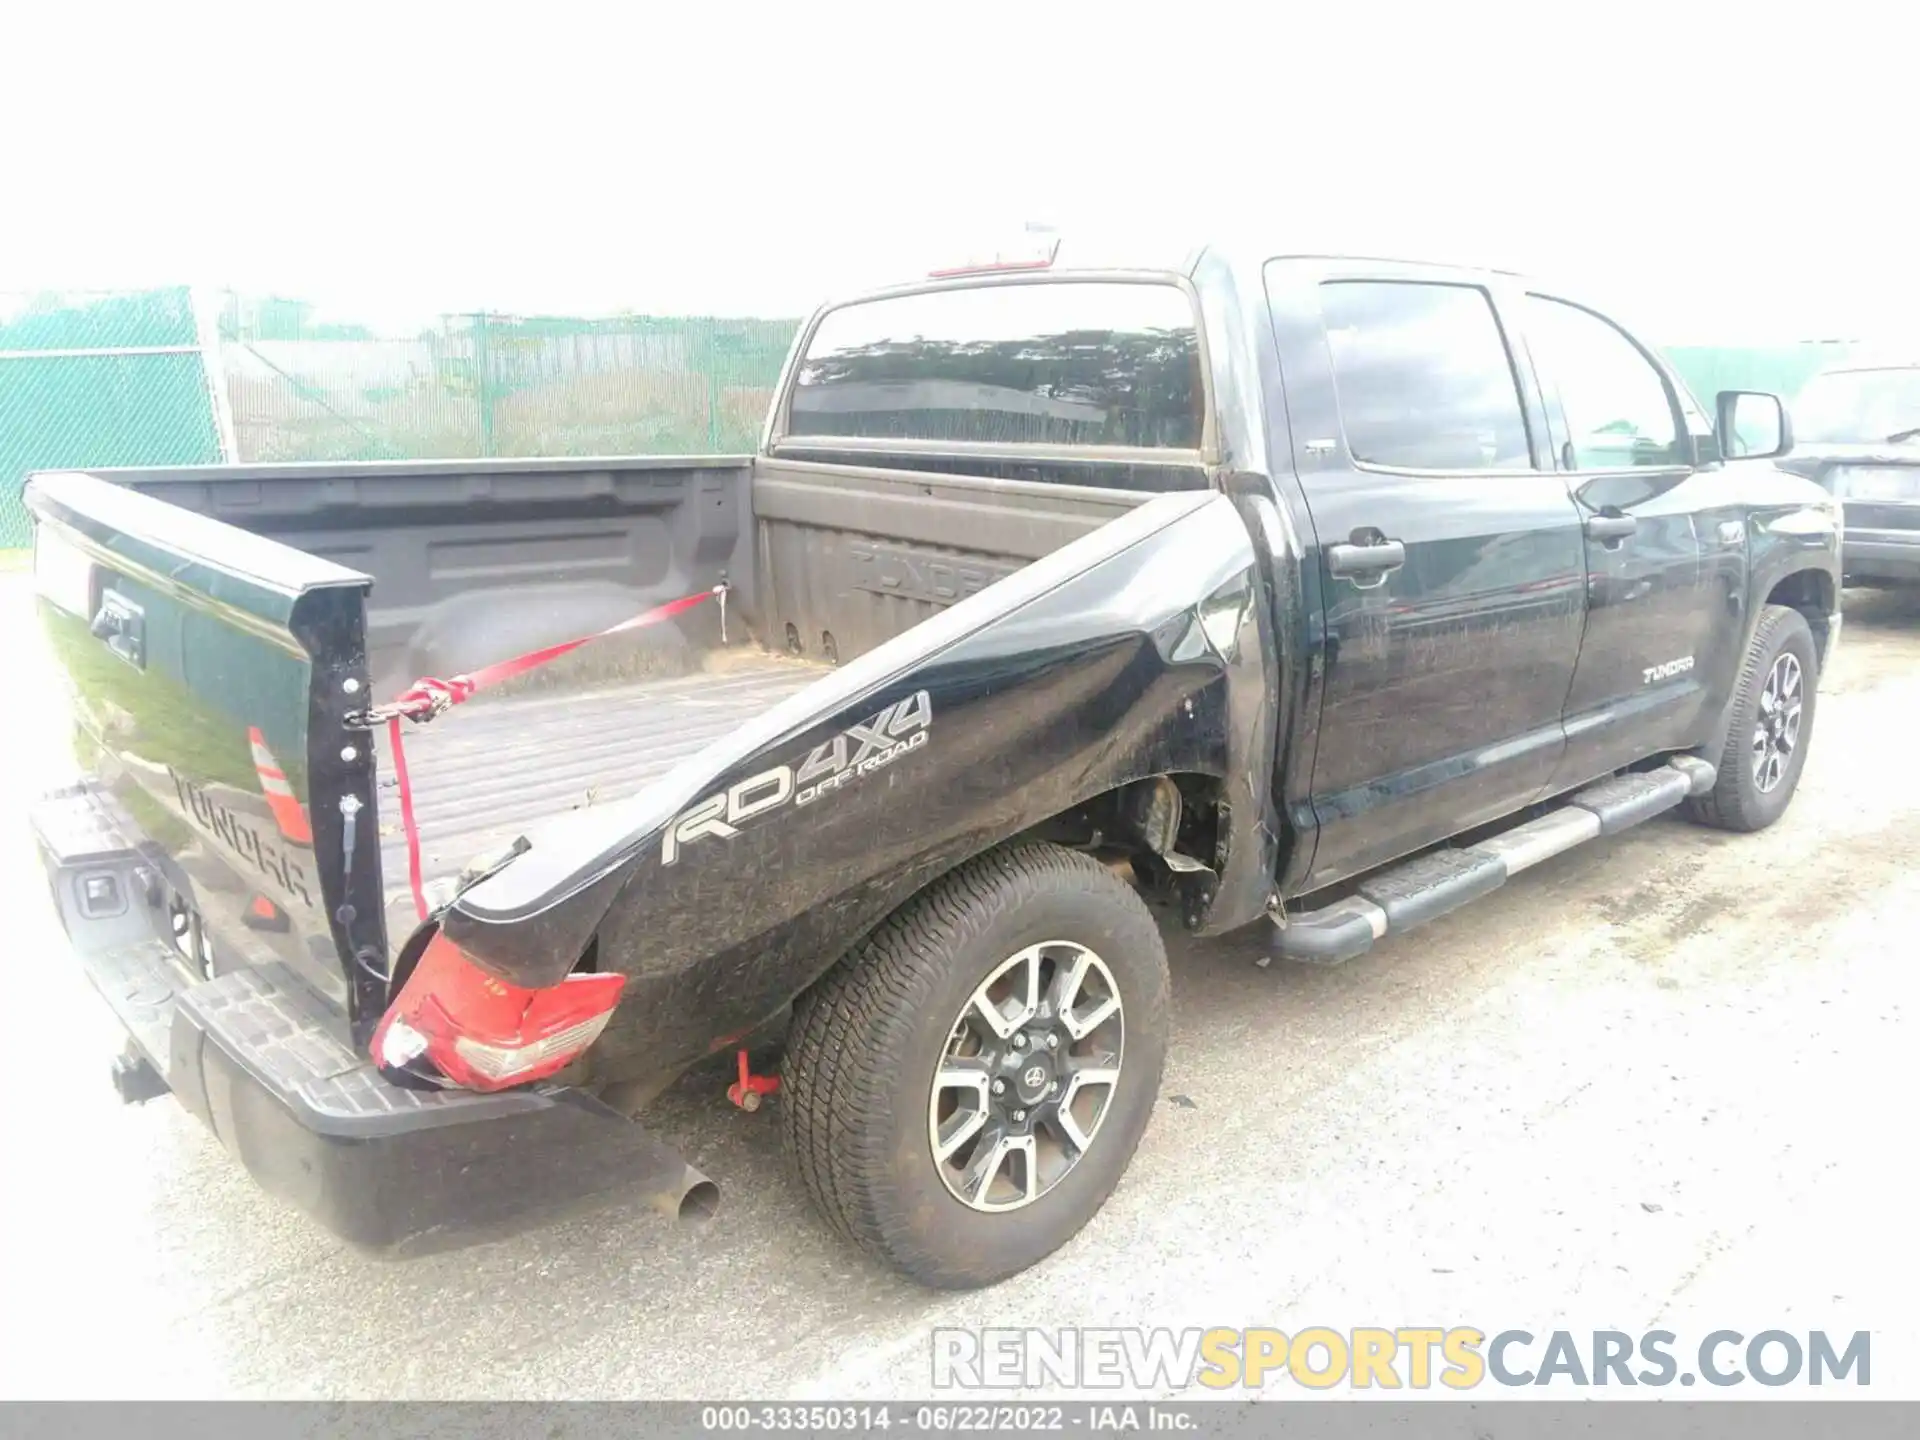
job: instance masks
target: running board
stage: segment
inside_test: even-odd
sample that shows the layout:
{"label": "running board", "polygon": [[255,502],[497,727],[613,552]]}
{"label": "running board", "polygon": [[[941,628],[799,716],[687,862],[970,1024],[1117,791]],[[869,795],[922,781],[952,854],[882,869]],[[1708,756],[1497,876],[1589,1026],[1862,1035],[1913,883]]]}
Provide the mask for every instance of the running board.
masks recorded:
{"label": "running board", "polygon": [[1434,851],[1361,881],[1356,894],[1318,910],[1286,917],[1277,927],[1273,953],[1288,960],[1325,965],[1342,963],[1368,951],[1377,940],[1433,920],[1500,887],[1511,876],[1589,840],[1621,832],[1714,788],[1717,770],[1708,760],[1678,755],[1656,770],[1619,774],[1576,793],[1564,807],[1469,847]]}

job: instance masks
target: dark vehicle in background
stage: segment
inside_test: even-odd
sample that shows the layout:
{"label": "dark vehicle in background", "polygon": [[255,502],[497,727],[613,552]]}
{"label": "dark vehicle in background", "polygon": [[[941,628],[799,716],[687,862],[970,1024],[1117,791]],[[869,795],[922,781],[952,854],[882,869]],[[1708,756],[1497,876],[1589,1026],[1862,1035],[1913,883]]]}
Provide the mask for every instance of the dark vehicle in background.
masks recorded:
{"label": "dark vehicle in background", "polygon": [[1817,482],[1843,502],[1845,527],[1843,560],[1845,583],[1864,586],[1920,585],[1920,358],[1902,363],[1858,363],[1828,369],[1805,384],[1793,406],[1794,449],[1782,465]]}
{"label": "dark vehicle in background", "polygon": [[[1779,400],[1729,391],[1711,421],[1666,366],[1623,328],[1574,299],[1503,273],[1213,247],[1111,267],[1043,262],[943,276],[823,308],[799,333],[755,456],[253,467],[36,476],[30,483],[41,615],[76,699],[79,778],[37,808],[34,824],[73,949],[132,1036],[115,1077],[129,1100],[172,1091],[269,1187],[363,1246],[435,1244],[590,1194],[645,1195],[676,1211],[710,1205],[714,1187],[628,1116],[703,1058],[747,1062],[783,1038],[776,1105],[799,1178],[839,1233],[925,1284],[980,1286],[1034,1264],[1088,1222],[1125,1171],[1153,1111],[1170,1032],[1167,962],[1156,909],[1198,936],[1262,926],[1278,959],[1335,964],[1490,892],[1545,858],[1673,809],[1733,831],[1771,825],[1795,793],[1812,731],[1818,677],[1838,638],[1839,507],[1773,461],[1790,443]],[[418,728],[407,748],[429,914],[415,920],[380,702],[422,675],[449,676],[725,585],[729,610],[699,603],[666,627],[590,644],[525,687]]]}

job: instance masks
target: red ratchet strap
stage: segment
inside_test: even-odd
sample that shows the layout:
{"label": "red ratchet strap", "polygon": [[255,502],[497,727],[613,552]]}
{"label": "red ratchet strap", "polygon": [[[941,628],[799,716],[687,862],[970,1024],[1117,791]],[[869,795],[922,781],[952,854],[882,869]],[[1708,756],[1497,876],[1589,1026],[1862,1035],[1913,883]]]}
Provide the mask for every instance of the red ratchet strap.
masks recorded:
{"label": "red ratchet strap", "polygon": [[374,708],[368,721],[387,721],[403,828],[408,854],[409,881],[419,919],[425,920],[429,912],[424,889],[421,847],[402,735],[402,720],[423,724],[488,688],[545,665],[593,641],[656,624],[712,599],[721,605],[723,644],[727,585],[723,584],[664,603],[605,630],[523,654],[447,680],[422,678],[387,705]]}

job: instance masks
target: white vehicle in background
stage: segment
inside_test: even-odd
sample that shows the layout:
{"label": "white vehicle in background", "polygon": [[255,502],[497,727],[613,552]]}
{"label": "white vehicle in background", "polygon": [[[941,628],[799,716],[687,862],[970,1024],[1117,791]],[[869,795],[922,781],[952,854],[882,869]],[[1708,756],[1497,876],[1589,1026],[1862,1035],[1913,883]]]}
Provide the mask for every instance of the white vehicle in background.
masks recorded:
{"label": "white vehicle in background", "polygon": [[1780,464],[1819,483],[1843,502],[1845,512],[1844,583],[1873,586],[1920,584],[1920,356],[1899,361],[1856,361],[1826,370],[1807,383],[1793,405],[1794,449]]}

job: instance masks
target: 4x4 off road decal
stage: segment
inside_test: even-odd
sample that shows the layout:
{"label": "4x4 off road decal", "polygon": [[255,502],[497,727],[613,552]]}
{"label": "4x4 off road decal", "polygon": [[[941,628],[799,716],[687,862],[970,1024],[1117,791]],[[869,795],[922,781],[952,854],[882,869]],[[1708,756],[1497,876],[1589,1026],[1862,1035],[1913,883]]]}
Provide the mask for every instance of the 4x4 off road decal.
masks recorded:
{"label": "4x4 off road decal", "polygon": [[661,864],[676,864],[683,846],[701,837],[735,838],[739,824],[788,804],[803,806],[819,801],[926,744],[930,737],[931,706],[929,692],[922,690],[883,709],[864,723],[854,725],[812,750],[798,766],[779,765],[713,794],[673,818],[662,833]]}

